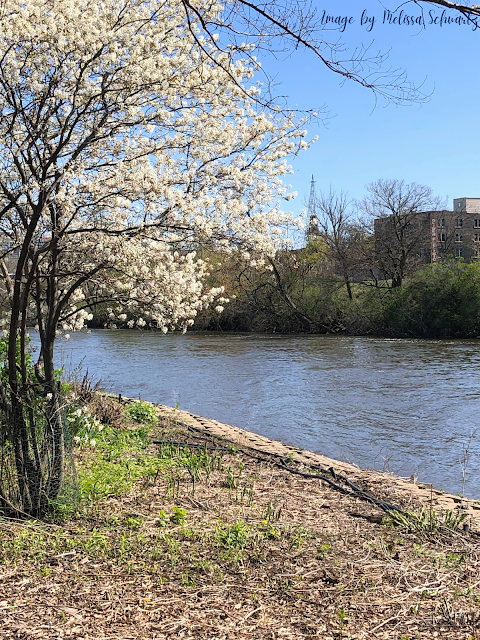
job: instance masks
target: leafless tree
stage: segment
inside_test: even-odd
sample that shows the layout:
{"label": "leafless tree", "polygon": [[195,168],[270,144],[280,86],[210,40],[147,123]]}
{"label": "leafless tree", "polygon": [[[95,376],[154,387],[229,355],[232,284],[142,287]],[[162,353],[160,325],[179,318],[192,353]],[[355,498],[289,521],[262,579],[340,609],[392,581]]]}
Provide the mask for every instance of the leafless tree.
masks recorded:
{"label": "leafless tree", "polygon": [[[327,69],[339,75],[345,81],[353,81],[373,91],[375,95],[397,104],[423,101],[427,96],[409,80],[405,71],[388,66],[388,52],[374,51],[371,44],[359,46],[350,52],[336,29],[326,28],[322,22],[321,13],[310,0],[266,0],[259,2],[240,0],[226,6],[217,19],[205,20],[204,15],[205,11],[192,0],[182,0],[187,22],[192,28],[192,33],[196,35],[195,26],[200,25],[207,40],[197,42],[211,58],[206,41],[225,54],[224,68],[229,73],[231,60],[240,52],[244,56],[256,56],[259,51],[276,55],[281,52],[291,52],[296,49],[308,50]],[[268,80],[268,72],[264,72]]]}
{"label": "leafless tree", "polygon": [[[388,52],[374,51],[371,44],[361,45],[350,52],[336,29],[327,29],[321,20],[321,14],[310,0],[265,0],[261,1],[239,0],[226,6],[217,19],[206,20],[204,8],[193,0],[181,0],[187,22],[192,28],[192,32],[196,34],[195,25],[200,25],[206,40],[197,40],[209,57],[206,41],[225,54],[225,69],[229,72],[231,60],[240,52],[245,56],[254,55],[260,50],[275,54],[300,49],[310,51],[321,64],[347,81],[353,81],[373,91],[375,95],[397,104],[423,101],[428,97],[422,92],[422,88],[410,82],[404,70],[388,67]],[[424,7],[437,6],[464,17],[475,26],[480,15],[480,5],[471,5],[443,0],[408,0],[391,7],[393,12],[402,8],[409,2],[419,6],[423,13]]]}
{"label": "leafless tree", "polygon": [[375,256],[378,267],[387,280],[391,280],[392,288],[401,286],[409,265],[417,255],[424,239],[429,237],[428,218],[420,214],[429,211],[439,211],[444,208],[439,198],[435,197],[430,187],[413,183],[407,184],[403,180],[389,179],[380,179],[366,187],[368,193],[361,204],[364,212],[374,228],[375,236]]}
{"label": "leafless tree", "polygon": [[473,20],[480,15],[480,4],[471,4],[452,2],[449,0],[409,0],[415,4],[421,6],[425,4],[432,5],[436,5],[463,15],[468,17]]}
{"label": "leafless tree", "polygon": [[334,260],[340,268],[349,298],[353,299],[351,284],[353,271],[360,266],[360,251],[363,235],[359,225],[355,223],[350,207],[350,201],[345,193],[331,191],[327,194],[320,194],[316,201],[316,212],[320,234]]}

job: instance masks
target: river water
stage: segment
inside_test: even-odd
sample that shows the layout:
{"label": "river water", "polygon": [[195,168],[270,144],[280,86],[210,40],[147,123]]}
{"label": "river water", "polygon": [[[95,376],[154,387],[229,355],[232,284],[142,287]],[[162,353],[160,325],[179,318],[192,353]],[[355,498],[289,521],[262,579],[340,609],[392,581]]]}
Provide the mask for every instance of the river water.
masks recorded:
{"label": "river water", "polygon": [[144,332],[95,330],[73,334],[69,340],[58,339],[57,360],[69,371],[80,366],[112,392],[179,407],[183,409],[367,468],[388,470],[407,477],[412,474],[452,493],[462,492],[465,471],[465,494],[480,499],[480,342],[472,340],[431,341],[419,340],[396,340],[335,336],[272,336],[245,334],[193,333],[181,335]]}

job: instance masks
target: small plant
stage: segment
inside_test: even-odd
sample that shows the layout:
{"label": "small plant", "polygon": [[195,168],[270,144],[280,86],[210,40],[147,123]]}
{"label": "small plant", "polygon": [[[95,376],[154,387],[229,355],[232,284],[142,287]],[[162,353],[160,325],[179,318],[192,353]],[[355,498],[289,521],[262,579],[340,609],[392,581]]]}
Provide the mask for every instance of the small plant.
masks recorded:
{"label": "small plant", "polygon": [[228,549],[243,549],[247,544],[249,536],[249,531],[248,526],[242,521],[238,521],[233,525],[223,529],[217,526],[216,537],[218,542],[224,547]]}
{"label": "small plant", "polygon": [[182,476],[182,470],[177,468],[171,468],[167,475],[167,495],[172,498],[178,498],[180,490],[180,484]]}
{"label": "small plant", "polygon": [[126,415],[135,422],[143,424],[155,424],[158,420],[158,415],[156,409],[150,404],[144,401],[136,401],[128,405],[125,409]]}
{"label": "small plant", "polygon": [[190,572],[189,569],[185,569],[185,570],[182,575],[182,582],[185,586],[190,587],[195,587],[196,583],[195,579],[190,576]]}
{"label": "small plant", "polygon": [[449,567],[453,567],[458,566],[465,562],[469,555],[468,551],[461,551],[457,552],[448,552],[444,559],[445,566]]}
{"label": "small plant", "polygon": [[139,529],[142,523],[142,519],[138,517],[134,516],[129,516],[125,518],[124,523],[127,528],[132,529]]}
{"label": "small plant", "polygon": [[464,444],[462,448],[462,454],[459,460],[459,464],[461,465],[462,473],[462,497],[465,497],[465,490],[466,478],[471,455],[470,448],[473,441],[476,435],[476,430],[473,430],[470,435],[466,445]]}
{"label": "small plant", "polygon": [[468,513],[460,512],[462,511],[455,512],[451,510],[446,510],[444,516],[443,523],[445,527],[454,531],[458,530],[468,516]]}
{"label": "small plant", "polygon": [[282,511],[282,507],[280,505],[276,510],[274,502],[270,500],[266,508],[263,519],[269,522],[276,521],[280,519]]}
{"label": "small plant", "polygon": [[290,549],[299,549],[305,540],[314,537],[306,528],[299,526],[294,529],[290,535],[289,545],[290,543]]}
{"label": "small plant", "polygon": [[234,471],[230,465],[227,469],[227,472],[226,485],[230,491],[231,490],[236,489],[238,485],[238,480],[236,476]]}
{"label": "small plant", "polygon": [[279,530],[274,527],[271,522],[264,519],[259,528],[261,532],[266,539],[277,539],[281,536]]}
{"label": "small plant", "polygon": [[465,513],[456,513],[449,510],[444,512],[442,519],[435,510],[422,508],[418,514],[411,512],[401,513],[397,511],[390,511],[387,517],[383,518],[383,524],[391,526],[400,526],[408,532],[432,532],[441,529],[447,529],[451,531],[457,531],[462,523],[469,515]]}
{"label": "small plant", "polygon": [[330,550],[331,545],[329,544],[323,544],[318,546],[317,547],[317,555],[321,560],[325,558],[329,552]]}
{"label": "small plant", "polygon": [[178,507],[174,506],[173,509],[173,513],[170,517],[170,520],[173,524],[182,525],[185,523],[187,512],[185,509]]}
{"label": "small plant", "polygon": [[163,527],[167,525],[169,520],[165,511],[163,509],[161,510],[160,510],[158,515],[157,526],[159,527]]}
{"label": "small plant", "polygon": [[343,635],[343,630],[348,620],[347,614],[344,609],[339,609],[338,613],[337,611],[337,615],[339,622],[339,636],[342,637]]}
{"label": "small plant", "polygon": [[240,492],[237,492],[237,499],[241,505],[246,504],[251,507],[253,503],[253,488],[245,484],[242,488]]}

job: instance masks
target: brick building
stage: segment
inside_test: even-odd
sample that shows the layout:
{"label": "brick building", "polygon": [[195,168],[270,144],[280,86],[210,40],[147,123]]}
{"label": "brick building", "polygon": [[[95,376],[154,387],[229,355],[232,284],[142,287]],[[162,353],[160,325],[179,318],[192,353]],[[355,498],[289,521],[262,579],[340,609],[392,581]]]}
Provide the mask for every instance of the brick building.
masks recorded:
{"label": "brick building", "polygon": [[480,258],[480,198],[455,198],[453,202],[453,211],[430,211],[406,214],[402,216],[390,216],[376,219],[374,223],[376,252],[386,257],[396,251],[406,251],[408,264],[414,268],[426,263],[434,263],[448,256],[462,258],[468,263]]}

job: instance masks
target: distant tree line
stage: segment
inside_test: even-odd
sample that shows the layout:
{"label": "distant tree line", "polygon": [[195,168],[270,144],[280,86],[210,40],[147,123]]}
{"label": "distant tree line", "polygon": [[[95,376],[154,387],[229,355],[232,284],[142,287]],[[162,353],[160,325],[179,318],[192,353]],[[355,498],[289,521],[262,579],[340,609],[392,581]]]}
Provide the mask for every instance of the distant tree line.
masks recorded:
{"label": "distant tree line", "polygon": [[[480,263],[466,264],[446,251],[436,264],[422,264],[419,251],[426,233],[417,220],[424,211],[441,211],[445,206],[426,186],[395,180],[379,180],[367,186],[367,195],[362,202],[350,202],[346,194],[333,192],[319,195],[316,202],[316,220],[309,224],[305,248],[280,251],[260,266],[251,257],[235,254],[226,257],[209,256],[212,286],[224,286],[230,301],[220,316],[212,309],[203,310],[196,320],[194,329],[281,332],[339,333],[430,338],[471,337],[480,335]],[[374,220],[386,221],[390,232],[380,235],[374,233]]]}
{"label": "distant tree line", "polygon": [[[235,251],[228,254],[217,253],[210,248],[200,250],[199,256],[209,264],[206,285],[214,288],[223,287],[227,301],[221,313],[216,305],[201,309],[191,330],[249,331],[273,333],[340,333],[400,337],[439,338],[474,337],[480,334],[480,263],[467,264],[461,259],[454,259],[447,241],[443,253],[436,264],[426,264],[420,253],[429,232],[421,223],[426,210],[441,215],[445,205],[425,186],[398,180],[379,180],[367,186],[365,199],[351,202],[345,193],[332,191],[318,196],[315,205],[315,219],[308,222],[304,248],[279,250],[272,256]],[[94,311],[93,327],[111,326],[111,309],[100,306]],[[130,326],[127,319],[125,323],[115,321],[117,327]],[[385,228],[389,232],[379,233],[378,228]]]}

